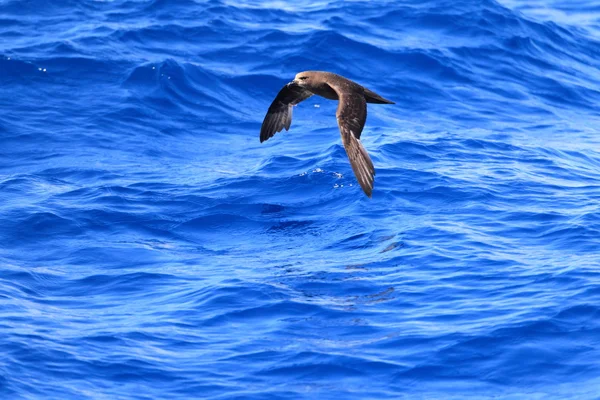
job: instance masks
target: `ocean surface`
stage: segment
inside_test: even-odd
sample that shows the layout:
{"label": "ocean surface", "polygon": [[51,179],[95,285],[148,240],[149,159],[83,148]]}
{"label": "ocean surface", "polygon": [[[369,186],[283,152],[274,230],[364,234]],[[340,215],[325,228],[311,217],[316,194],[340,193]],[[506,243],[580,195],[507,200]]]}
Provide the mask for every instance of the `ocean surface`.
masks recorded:
{"label": "ocean surface", "polygon": [[[600,7],[595,0],[424,0],[364,1],[0,0],[0,399],[600,399]],[[370,104],[362,141],[372,158],[377,172],[372,200],[361,192],[346,156],[335,119],[336,102],[314,96],[295,108],[292,128],[261,144],[258,135],[264,114],[280,88],[302,70],[336,71],[396,102],[395,106]]]}

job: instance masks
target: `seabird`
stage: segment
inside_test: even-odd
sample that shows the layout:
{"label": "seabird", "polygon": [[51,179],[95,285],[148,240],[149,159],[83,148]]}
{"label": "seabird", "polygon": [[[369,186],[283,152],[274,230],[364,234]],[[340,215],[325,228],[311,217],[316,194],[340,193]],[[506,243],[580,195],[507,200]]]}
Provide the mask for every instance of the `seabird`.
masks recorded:
{"label": "seabird", "polygon": [[395,104],[372,91],[344,77],[333,73],[320,71],[306,71],[297,74],[292,82],[285,85],[280,91],[270,106],[262,124],[260,135],[261,143],[267,140],[283,129],[289,130],[292,120],[292,107],[315,94],[331,100],[339,100],[336,115],[343,143],[354,173],[360,185],[367,196],[371,198],[375,172],[373,164],[367,152],[360,142],[360,136],[366,121],[367,113],[367,103],[388,104]]}

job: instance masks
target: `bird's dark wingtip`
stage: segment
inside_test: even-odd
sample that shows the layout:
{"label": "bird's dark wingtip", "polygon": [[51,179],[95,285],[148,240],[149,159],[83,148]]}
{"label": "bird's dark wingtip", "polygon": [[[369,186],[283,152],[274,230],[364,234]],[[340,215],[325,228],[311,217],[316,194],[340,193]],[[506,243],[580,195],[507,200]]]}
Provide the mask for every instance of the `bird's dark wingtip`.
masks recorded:
{"label": "bird's dark wingtip", "polygon": [[262,143],[268,140],[272,135],[270,137],[269,134],[266,132],[261,132],[260,137],[260,142]]}

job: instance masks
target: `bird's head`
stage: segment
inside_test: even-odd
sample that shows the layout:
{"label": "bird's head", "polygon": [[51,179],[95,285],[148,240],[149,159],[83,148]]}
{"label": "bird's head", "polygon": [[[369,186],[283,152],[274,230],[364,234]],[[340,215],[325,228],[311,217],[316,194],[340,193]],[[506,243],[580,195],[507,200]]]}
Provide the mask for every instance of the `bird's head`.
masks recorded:
{"label": "bird's head", "polygon": [[304,87],[310,87],[312,84],[313,76],[314,75],[309,72],[303,72],[296,74],[296,75],[294,79],[291,83]]}

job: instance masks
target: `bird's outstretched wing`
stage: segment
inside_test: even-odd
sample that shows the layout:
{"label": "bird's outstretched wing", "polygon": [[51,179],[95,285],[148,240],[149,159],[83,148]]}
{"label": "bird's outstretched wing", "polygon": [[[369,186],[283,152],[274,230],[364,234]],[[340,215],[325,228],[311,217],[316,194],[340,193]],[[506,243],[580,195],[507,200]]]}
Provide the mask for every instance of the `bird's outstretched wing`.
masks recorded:
{"label": "bird's outstretched wing", "polygon": [[272,137],[275,133],[279,132],[284,128],[289,131],[292,120],[292,108],[293,106],[310,97],[313,93],[291,82],[282,88],[270,106],[262,124],[260,135],[260,139],[261,143]]}
{"label": "bird's outstretched wing", "polygon": [[334,87],[339,97],[339,102],[336,114],[339,127],[343,143],[354,173],[361,187],[367,196],[371,198],[374,182],[375,170],[372,162],[366,150],[362,145],[359,139],[366,121],[367,113],[367,107],[366,100],[363,94],[355,91],[347,90],[339,90]]}

